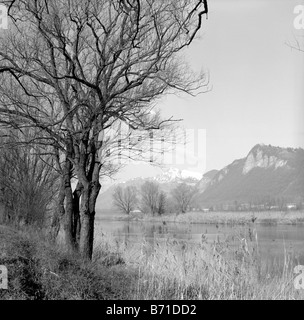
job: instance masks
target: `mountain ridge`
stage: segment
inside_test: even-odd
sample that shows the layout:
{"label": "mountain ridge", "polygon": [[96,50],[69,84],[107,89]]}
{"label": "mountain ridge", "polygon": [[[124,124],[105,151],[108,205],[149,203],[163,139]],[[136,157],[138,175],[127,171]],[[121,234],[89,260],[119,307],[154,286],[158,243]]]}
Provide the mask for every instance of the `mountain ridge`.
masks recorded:
{"label": "mountain ridge", "polygon": [[199,206],[207,206],[237,202],[249,203],[260,203],[268,201],[267,199],[271,199],[286,198],[286,201],[300,201],[303,199],[304,179],[304,150],[301,148],[290,148],[274,147],[270,145],[256,144],[249,152],[245,158],[236,160],[222,169],[218,171],[205,188],[196,198],[196,200]]}

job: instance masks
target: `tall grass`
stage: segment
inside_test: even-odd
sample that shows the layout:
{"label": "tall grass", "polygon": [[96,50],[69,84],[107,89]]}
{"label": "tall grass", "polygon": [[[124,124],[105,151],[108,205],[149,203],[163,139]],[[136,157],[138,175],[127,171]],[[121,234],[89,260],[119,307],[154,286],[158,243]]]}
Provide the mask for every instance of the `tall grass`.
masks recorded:
{"label": "tall grass", "polygon": [[208,243],[206,238],[203,234],[201,242],[197,245],[170,239],[163,241],[155,241],[154,245],[144,242],[139,245],[127,243],[120,244],[112,238],[104,235],[102,241],[113,252],[122,257],[126,265],[137,270],[136,283],[133,299],[248,299],[304,299],[304,290],[295,290],[293,282],[295,277],[293,273],[294,263],[289,255],[285,252],[284,262],[268,265],[261,260],[257,235],[254,229],[249,228],[245,231],[239,231],[233,236],[229,237],[223,242]]}
{"label": "tall grass", "polygon": [[155,240],[153,243],[143,242],[139,244],[119,241],[112,236],[100,234],[94,250],[93,261],[84,263],[78,256],[65,253],[48,241],[47,237],[40,233],[32,230],[18,231],[0,227],[0,264],[7,265],[9,272],[9,289],[0,291],[0,299],[86,299],[163,299],[282,299],[304,299],[304,290],[296,290],[293,283],[295,276],[293,272],[294,262],[285,251],[284,262],[268,265],[262,261],[259,252],[259,241],[255,230],[251,228],[240,229],[232,236],[227,237],[225,241],[209,242],[206,235],[202,234],[200,243],[192,243],[170,239]]}
{"label": "tall grass", "polygon": [[0,290],[0,300],[82,300],[127,299],[132,291],[132,280],[130,276],[119,270],[112,268],[112,266],[122,262],[113,260],[112,255],[108,252],[98,252],[105,259],[104,263],[95,258],[93,261],[89,262],[82,261],[77,255],[63,252],[59,247],[49,242],[47,237],[35,229],[27,228],[18,231],[13,229],[0,226],[0,265],[5,265],[8,270],[8,290]]}

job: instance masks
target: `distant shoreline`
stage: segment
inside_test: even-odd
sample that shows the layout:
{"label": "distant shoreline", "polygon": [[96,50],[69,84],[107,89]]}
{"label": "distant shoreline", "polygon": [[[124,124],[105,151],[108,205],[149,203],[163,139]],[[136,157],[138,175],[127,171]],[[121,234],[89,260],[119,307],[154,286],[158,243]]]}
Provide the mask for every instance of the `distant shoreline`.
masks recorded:
{"label": "distant shoreline", "polygon": [[129,215],[119,214],[115,213],[99,214],[95,215],[97,220],[124,221],[136,222],[171,223],[208,224],[228,224],[239,225],[256,223],[259,224],[270,224],[268,225],[284,224],[289,225],[304,224],[304,211],[265,211],[261,212],[188,212],[184,214],[170,214],[159,216],[153,216],[141,213],[133,213]]}

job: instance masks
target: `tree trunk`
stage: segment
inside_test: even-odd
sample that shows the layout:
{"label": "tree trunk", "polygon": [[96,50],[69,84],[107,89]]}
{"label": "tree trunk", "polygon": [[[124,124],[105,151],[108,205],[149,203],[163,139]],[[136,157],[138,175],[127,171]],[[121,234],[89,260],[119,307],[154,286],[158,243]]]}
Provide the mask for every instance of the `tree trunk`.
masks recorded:
{"label": "tree trunk", "polygon": [[99,182],[99,174],[100,168],[99,163],[95,163],[93,173],[91,177],[92,180],[82,184],[83,188],[81,196],[80,218],[81,224],[80,239],[79,248],[81,255],[85,259],[91,260],[93,252],[94,231],[95,209],[96,202],[101,186]]}
{"label": "tree trunk", "polygon": [[66,160],[64,171],[64,176],[62,180],[61,188],[58,199],[59,215],[59,231],[57,237],[57,242],[64,247],[66,251],[71,252],[75,252],[75,239],[73,233],[72,223],[73,219],[73,195],[72,191],[70,175],[71,169],[71,164],[69,160]]}
{"label": "tree trunk", "polygon": [[[81,209],[81,224],[80,237],[79,250],[82,257],[86,260],[90,260],[92,257],[93,252],[94,228],[94,222],[95,212],[89,212],[89,210],[85,210]],[[84,201],[88,201],[86,196],[86,200],[82,199],[82,203]]]}
{"label": "tree trunk", "polygon": [[72,228],[73,238],[75,242],[75,247],[78,251],[79,248],[80,234],[81,227],[80,218],[80,199],[83,188],[82,184],[78,181],[76,188],[73,193],[73,211]]}
{"label": "tree trunk", "polygon": [[63,221],[63,223],[65,234],[65,244],[68,251],[69,252],[74,252],[75,248],[75,240],[73,236],[73,227],[72,229],[73,223],[73,197],[71,185],[72,184],[68,183],[70,184],[65,186],[65,213]]}

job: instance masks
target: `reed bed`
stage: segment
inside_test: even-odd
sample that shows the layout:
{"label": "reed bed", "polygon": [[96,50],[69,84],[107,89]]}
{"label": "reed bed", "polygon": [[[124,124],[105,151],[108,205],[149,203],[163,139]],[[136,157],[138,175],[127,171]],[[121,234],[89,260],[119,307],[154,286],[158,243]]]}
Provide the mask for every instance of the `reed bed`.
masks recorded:
{"label": "reed bed", "polygon": [[225,241],[209,243],[203,233],[201,241],[198,245],[172,239],[155,240],[153,244],[145,242],[140,244],[120,243],[110,236],[104,234],[102,238],[102,251],[107,250],[121,257],[124,262],[125,266],[136,270],[135,285],[131,299],[144,299],[148,300],[159,299],[171,300],[176,299],[206,299],[211,300],[228,299],[239,300],[264,299],[271,300],[304,299],[304,290],[296,290],[294,286],[295,275],[293,271],[295,266],[292,257],[285,252],[284,262],[275,262],[271,265],[268,265],[260,259],[258,240],[255,229],[249,228],[245,230],[238,230],[235,235],[227,237]]}
{"label": "reed bed", "polygon": [[120,240],[111,235],[100,233],[96,239],[93,260],[89,262],[82,261],[80,257],[62,252],[60,248],[48,242],[47,238],[39,232],[28,230],[15,230],[7,228],[0,228],[0,264],[6,265],[9,271],[9,289],[0,291],[0,299],[9,300],[20,299],[33,300],[82,299],[116,299],[121,300],[136,299],[181,300],[186,299],[201,300],[245,300],[253,299],[286,300],[304,298],[304,289],[297,290],[294,285],[295,274],[293,272],[296,262],[286,251],[283,262],[276,261],[270,265],[261,260],[259,252],[259,240],[254,228],[236,228],[235,234],[224,239],[211,242],[207,235],[202,234],[200,243],[192,243],[170,238],[156,239],[150,242],[133,243]]}

